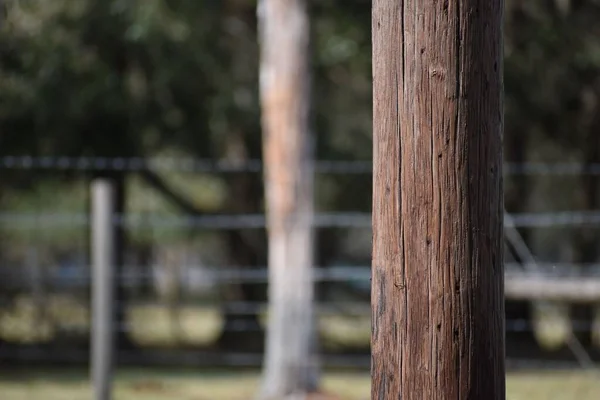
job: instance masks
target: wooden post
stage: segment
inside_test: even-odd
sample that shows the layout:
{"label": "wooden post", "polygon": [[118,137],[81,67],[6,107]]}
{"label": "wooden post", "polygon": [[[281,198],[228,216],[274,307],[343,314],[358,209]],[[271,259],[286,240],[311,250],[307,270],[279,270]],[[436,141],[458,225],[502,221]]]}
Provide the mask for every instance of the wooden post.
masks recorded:
{"label": "wooden post", "polygon": [[260,397],[264,399],[280,399],[292,394],[304,395],[316,389],[318,382],[315,348],[315,327],[313,311],[313,167],[313,141],[309,126],[310,91],[309,54],[309,20],[305,0],[261,0],[258,5],[260,45],[260,91],[262,108],[264,173],[267,220],[268,224],[269,308],[263,380]]}
{"label": "wooden post", "polygon": [[114,358],[114,318],[115,314],[114,305],[115,287],[114,272],[116,259],[115,254],[115,242],[113,225],[114,207],[115,199],[113,187],[109,179],[97,179],[92,184],[92,323],[92,339],[91,370],[94,400],[107,400],[111,399],[112,374]]}
{"label": "wooden post", "polygon": [[450,1],[374,0],[372,17],[374,100],[373,258],[372,263],[372,399],[487,399],[505,399],[503,269],[502,235],[503,203],[502,195],[503,65],[502,32],[503,0],[454,0]]}

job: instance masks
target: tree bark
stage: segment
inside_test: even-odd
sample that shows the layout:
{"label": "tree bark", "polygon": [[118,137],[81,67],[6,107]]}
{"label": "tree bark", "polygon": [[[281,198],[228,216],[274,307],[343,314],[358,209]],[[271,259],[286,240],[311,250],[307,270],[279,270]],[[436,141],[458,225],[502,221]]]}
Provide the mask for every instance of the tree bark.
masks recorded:
{"label": "tree bark", "polygon": [[264,172],[267,222],[268,226],[269,312],[262,387],[260,397],[264,399],[281,399],[293,394],[303,395],[316,389],[318,376],[315,349],[315,328],[313,306],[313,178],[312,173],[313,139],[309,131],[310,80],[309,67],[309,21],[305,0],[260,0],[258,9],[260,45],[260,90],[262,111]]}
{"label": "tree bark", "polygon": [[502,81],[502,0],[456,0],[452,1],[374,0],[373,7],[374,144],[372,300],[372,399],[505,399],[502,222],[503,218],[502,177],[503,86]]}

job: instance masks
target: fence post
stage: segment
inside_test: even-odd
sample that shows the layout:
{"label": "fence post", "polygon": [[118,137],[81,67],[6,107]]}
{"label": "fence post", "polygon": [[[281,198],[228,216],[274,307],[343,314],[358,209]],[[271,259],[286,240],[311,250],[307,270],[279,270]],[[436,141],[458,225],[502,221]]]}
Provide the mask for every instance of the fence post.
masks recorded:
{"label": "fence post", "polygon": [[114,315],[114,301],[115,289],[114,285],[115,255],[114,231],[112,226],[114,213],[114,188],[112,182],[107,179],[97,179],[92,182],[92,219],[92,241],[91,245],[92,257],[92,331],[91,374],[94,400],[111,400],[112,377],[114,357]]}
{"label": "fence post", "polygon": [[373,52],[373,242],[372,265],[372,399],[474,399],[505,400],[504,341],[504,297],[502,235],[503,204],[502,193],[503,68],[502,29],[503,0],[458,0],[454,1],[374,0],[372,18]]}

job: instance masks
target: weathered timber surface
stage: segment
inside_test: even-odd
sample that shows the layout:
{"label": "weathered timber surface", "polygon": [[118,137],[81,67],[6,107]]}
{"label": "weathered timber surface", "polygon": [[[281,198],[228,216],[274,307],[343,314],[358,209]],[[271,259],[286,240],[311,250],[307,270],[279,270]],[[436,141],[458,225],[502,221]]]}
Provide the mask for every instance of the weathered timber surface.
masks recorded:
{"label": "weathered timber surface", "polygon": [[502,132],[503,128],[502,41],[503,0],[374,0],[372,20],[373,50],[374,129],[372,303],[372,400],[462,399],[492,400],[505,398],[502,226]]}

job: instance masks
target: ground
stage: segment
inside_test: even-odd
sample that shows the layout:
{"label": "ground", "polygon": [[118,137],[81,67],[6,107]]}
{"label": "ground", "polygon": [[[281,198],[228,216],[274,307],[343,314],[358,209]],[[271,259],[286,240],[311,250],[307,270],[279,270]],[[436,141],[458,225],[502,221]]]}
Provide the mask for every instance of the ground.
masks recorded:
{"label": "ground", "polygon": [[[115,388],[115,400],[165,400],[169,399],[188,400],[252,400],[259,378],[256,373],[237,374],[213,373],[189,371],[130,370],[118,372]],[[86,371],[70,371],[60,370],[54,371],[28,370],[14,371],[3,371],[0,378],[0,391],[3,400],[87,400],[91,398],[90,389],[87,382]],[[507,400],[588,400],[597,399],[600,392],[600,382],[598,375],[574,371],[562,372],[526,373],[522,372],[509,374],[507,385]],[[324,383],[326,391],[336,395],[335,400],[369,400],[369,378],[368,374],[352,373],[331,373],[326,376]]]}

